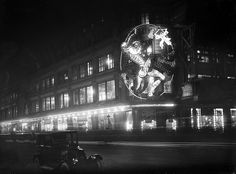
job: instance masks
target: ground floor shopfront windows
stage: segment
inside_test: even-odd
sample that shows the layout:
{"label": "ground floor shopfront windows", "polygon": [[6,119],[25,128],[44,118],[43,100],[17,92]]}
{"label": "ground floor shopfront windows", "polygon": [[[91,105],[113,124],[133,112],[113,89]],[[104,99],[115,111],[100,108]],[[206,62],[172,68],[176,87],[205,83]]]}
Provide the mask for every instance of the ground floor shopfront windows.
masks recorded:
{"label": "ground floor shopfront windows", "polygon": [[230,108],[231,118],[231,123],[232,127],[236,128],[236,108],[232,108],[231,110]]}
{"label": "ground floor shopfront windows", "polygon": [[[175,108],[159,108],[155,107],[145,108],[143,106],[140,108],[130,106],[129,104],[124,106],[116,106],[107,108],[95,109],[77,112],[73,112],[61,114],[51,115],[40,117],[8,121],[0,123],[1,129],[1,133],[9,133],[13,132],[17,133],[32,132],[46,132],[55,131],[76,130],[82,132],[97,131],[120,130],[124,131],[141,130],[141,131],[166,129],[167,130],[176,131],[181,128],[187,128],[200,129],[209,128],[215,130],[223,130],[226,126],[226,117],[222,108],[212,108],[207,110],[203,108],[189,108],[189,112],[184,115],[177,115]],[[236,108],[230,108],[231,127],[236,127]]]}
{"label": "ground floor shopfront windows", "polygon": [[25,132],[46,132],[55,131],[76,130],[84,132],[99,130],[122,130],[131,131],[133,128],[133,118],[132,111],[129,107],[121,106],[112,107],[108,108],[100,109],[89,110],[81,112],[77,112],[61,114],[47,116],[35,118],[30,118],[18,120],[14,120],[1,123],[1,133],[7,133],[14,132],[18,133]]}
{"label": "ground floor shopfront windows", "polygon": [[231,108],[230,111],[230,115],[226,116],[224,113],[224,109],[222,108],[212,108],[207,110],[209,110],[208,112],[204,112],[204,109],[200,108],[191,108],[191,124],[192,128],[196,128],[195,127],[198,129],[205,128],[212,128],[216,130],[219,129],[224,129],[226,124],[226,120],[229,119],[230,119],[231,125],[232,127],[236,127],[236,108]]}

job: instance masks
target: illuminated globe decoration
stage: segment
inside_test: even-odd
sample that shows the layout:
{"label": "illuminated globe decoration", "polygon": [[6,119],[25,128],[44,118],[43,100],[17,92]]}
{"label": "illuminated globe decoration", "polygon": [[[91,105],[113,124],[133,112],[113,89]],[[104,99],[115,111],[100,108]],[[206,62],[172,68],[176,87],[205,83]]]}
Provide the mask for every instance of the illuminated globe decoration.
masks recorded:
{"label": "illuminated globe decoration", "polygon": [[121,45],[121,49],[120,68],[122,72],[121,76],[126,86],[131,94],[141,99],[145,99],[152,98],[160,96],[165,93],[172,93],[171,83],[173,78],[173,73],[175,65],[174,53],[174,49],[167,28],[161,26],[157,26],[152,24],[143,24],[133,28],[129,33],[124,41]]}

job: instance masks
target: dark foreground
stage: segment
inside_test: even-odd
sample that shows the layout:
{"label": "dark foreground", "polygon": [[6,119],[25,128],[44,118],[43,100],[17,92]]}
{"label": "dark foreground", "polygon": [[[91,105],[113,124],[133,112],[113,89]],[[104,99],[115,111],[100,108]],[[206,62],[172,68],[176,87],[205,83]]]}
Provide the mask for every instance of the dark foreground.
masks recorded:
{"label": "dark foreground", "polygon": [[[83,171],[82,173],[139,173],[215,173],[226,173],[235,174],[236,164],[236,143],[210,142],[111,142],[107,143],[101,142],[91,142],[81,141],[80,146],[85,149],[87,155],[95,153],[103,155],[104,171],[90,171],[92,170]],[[11,142],[5,143],[1,142],[0,161],[0,173],[55,173],[51,170],[44,169],[43,170],[34,165],[32,161],[32,156],[35,151],[35,147],[33,143],[27,142]]]}

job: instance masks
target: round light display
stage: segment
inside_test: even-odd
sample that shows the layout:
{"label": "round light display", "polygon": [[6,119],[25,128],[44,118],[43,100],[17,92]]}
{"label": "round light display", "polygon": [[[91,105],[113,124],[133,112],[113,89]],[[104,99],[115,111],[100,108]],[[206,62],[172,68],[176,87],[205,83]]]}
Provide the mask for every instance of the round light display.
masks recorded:
{"label": "round light display", "polygon": [[162,27],[151,24],[144,24],[137,26],[130,31],[125,40],[121,45],[121,50],[120,67],[122,72],[121,76],[126,86],[131,94],[141,99],[153,98],[154,97],[159,96],[165,93],[171,93],[171,82],[173,78],[173,73],[175,65],[174,53],[174,49],[170,37],[169,37],[167,28]]}

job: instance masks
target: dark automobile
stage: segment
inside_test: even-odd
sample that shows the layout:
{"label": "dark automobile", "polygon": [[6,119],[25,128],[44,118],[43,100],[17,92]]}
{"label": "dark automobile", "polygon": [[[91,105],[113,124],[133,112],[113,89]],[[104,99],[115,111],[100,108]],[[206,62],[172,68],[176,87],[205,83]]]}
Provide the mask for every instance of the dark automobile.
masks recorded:
{"label": "dark automobile", "polygon": [[101,170],[103,166],[102,163],[102,159],[101,155],[95,154],[87,156],[85,152],[78,144],[78,137],[77,132],[62,132],[48,133],[36,134],[36,148],[37,150],[33,157],[33,162],[42,169],[48,169],[56,171],[60,171],[89,170]]}

